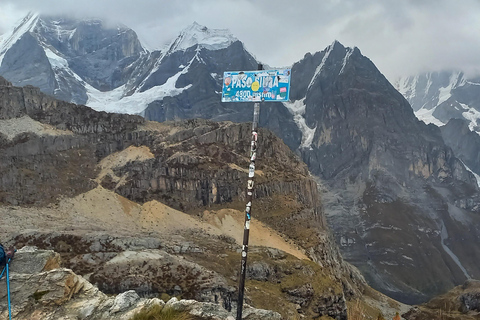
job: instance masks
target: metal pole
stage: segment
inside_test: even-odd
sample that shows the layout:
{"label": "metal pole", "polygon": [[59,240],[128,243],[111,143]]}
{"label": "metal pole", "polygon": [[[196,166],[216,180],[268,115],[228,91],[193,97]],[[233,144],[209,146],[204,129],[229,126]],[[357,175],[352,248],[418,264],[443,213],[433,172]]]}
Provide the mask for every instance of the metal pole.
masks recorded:
{"label": "metal pole", "polygon": [[260,109],[260,103],[255,103],[254,108],[254,113],[252,127],[252,134],[250,154],[250,161],[247,188],[247,202],[245,212],[244,237],[243,238],[241,267],[239,283],[239,291],[237,307],[237,315],[236,320],[242,320],[243,303],[246,273],[247,256],[248,248],[252,203],[254,182],[255,164],[257,149],[258,132],[257,131]]}
{"label": "metal pole", "polygon": [[6,264],[6,274],[7,290],[8,304],[9,320],[11,320],[12,319],[11,304],[10,290],[9,277],[9,266],[10,260],[9,258]]}

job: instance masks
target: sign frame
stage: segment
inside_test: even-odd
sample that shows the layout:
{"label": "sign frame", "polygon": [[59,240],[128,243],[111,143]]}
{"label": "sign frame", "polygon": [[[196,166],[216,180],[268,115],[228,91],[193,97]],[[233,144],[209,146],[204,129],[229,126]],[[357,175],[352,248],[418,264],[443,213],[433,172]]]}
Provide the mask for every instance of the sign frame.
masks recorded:
{"label": "sign frame", "polygon": [[289,101],[290,88],[291,68],[284,69],[267,70],[245,71],[232,71],[224,72],[222,94],[221,102],[285,102]]}

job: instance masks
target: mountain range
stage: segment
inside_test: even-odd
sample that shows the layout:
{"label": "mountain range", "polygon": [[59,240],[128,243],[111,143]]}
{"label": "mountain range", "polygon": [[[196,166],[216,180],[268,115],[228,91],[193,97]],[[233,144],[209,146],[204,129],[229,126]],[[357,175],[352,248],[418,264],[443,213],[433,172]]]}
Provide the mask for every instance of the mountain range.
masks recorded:
{"label": "mountain range", "polygon": [[[476,82],[459,74],[402,80],[394,87],[358,48],[347,48],[335,41],[323,51],[307,54],[292,66],[290,103],[262,103],[259,126],[269,129],[303,160],[319,186],[326,218],[344,258],[359,268],[369,284],[380,291],[403,302],[418,303],[445,292],[471,278],[479,278],[480,197],[473,164],[459,158],[460,150],[476,159],[475,153],[459,146],[460,138],[448,138],[450,131],[419,121],[415,115],[426,110],[444,124],[455,114],[474,114]],[[212,30],[194,23],[183,31],[165,50],[149,51],[142,46],[134,31],[124,26],[106,29],[99,20],[78,20],[29,14],[15,30],[0,39],[0,74],[15,85],[31,85],[56,98],[88,106],[98,111],[140,115],[148,120],[163,121],[201,118],[216,121],[249,122],[252,118],[253,104],[220,103],[223,71],[255,70],[258,63],[238,39],[225,30]],[[457,93],[472,89],[469,101],[458,98]],[[258,161],[270,162],[266,155],[259,155]],[[447,112],[446,104],[454,108]]]}
{"label": "mountain range", "polygon": [[395,84],[396,88],[404,95],[411,105],[417,117],[426,123],[433,123],[441,128],[445,142],[451,147],[468,168],[478,176],[480,172],[480,162],[478,158],[478,151],[480,147],[478,136],[480,132],[480,79],[476,76],[467,76],[461,71],[440,71],[419,74],[398,79]]}

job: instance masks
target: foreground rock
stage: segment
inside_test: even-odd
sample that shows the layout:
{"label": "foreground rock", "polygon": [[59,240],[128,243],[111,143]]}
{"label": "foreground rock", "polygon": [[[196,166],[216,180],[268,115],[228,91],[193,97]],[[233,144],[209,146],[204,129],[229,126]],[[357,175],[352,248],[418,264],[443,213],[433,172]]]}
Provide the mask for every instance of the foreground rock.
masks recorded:
{"label": "foreground rock", "polygon": [[434,298],[428,302],[411,310],[403,315],[404,319],[411,320],[434,319],[461,320],[469,320],[480,319],[480,281],[476,280],[470,280],[465,282],[462,286],[459,286],[440,296]]}
{"label": "foreground rock", "polygon": [[[58,268],[59,255],[52,251],[41,250],[31,247],[24,247],[18,251],[11,265],[10,283],[11,289],[12,313],[14,319],[24,320],[75,319],[129,319],[143,308],[149,307],[156,304],[179,311],[185,311],[200,319],[222,320],[234,315],[235,310],[228,312],[220,304],[199,302],[194,300],[179,300],[172,298],[167,303],[157,298],[148,299],[140,298],[138,294],[132,290],[113,296],[108,296],[103,293],[84,278],[65,268]],[[281,319],[280,314],[266,310],[256,309],[246,306],[243,319],[259,320],[264,319]],[[1,291],[0,296],[0,320],[8,319],[8,313],[6,291]]]}

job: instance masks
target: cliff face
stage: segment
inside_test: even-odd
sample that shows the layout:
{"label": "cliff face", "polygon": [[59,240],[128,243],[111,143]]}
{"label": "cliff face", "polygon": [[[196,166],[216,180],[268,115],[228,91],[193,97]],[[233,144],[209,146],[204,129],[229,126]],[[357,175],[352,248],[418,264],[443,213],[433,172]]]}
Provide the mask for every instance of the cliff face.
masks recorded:
{"label": "cliff face", "polygon": [[[111,150],[104,151],[94,147],[94,143],[101,143],[101,139],[107,135],[120,137],[133,130],[139,124],[144,122],[142,118],[103,113],[94,113],[91,109],[56,100],[40,93],[39,89],[29,86],[22,88],[5,85],[0,87],[0,146],[2,150],[0,169],[2,176],[2,184],[0,194],[0,201],[10,204],[19,205],[45,204],[53,202],[60,195],[72,196],[90,190],[94,185],[91,180],[95,177],[97,153],[112,152],[124,146],[120,145],[113,146],[117,140],[101,146]],[[92,134],[99,134],[95,139]]]}
{"label": "cliff face", "polygon": [[480,227],[478,214],[470,208],[478,208],[478,187],[475,179],[444,141],[440,130],[432,125],[428,126],[417,120],[408,103],[393,87],[368,58],[362,55],[357,48],[346,48],[335,42],[325,50],[314,55],[308,54],[292,67],[292,105],[305,107],[304,120],[311,132],[309,141],[305,140],[298,150],[311,171],[318,177],[325,190],[323,198],[328,221],[334,232],[344,258],[358,267],[373,287],[405,303],[418,303],[462,283],[470,277],[477,277],[480,271],[471,258],[480,254],[477,243]]}
{"label": "cliff face", "polygon": [[[239,249],[249,162],[250,125],[193,120],[165,123],[146,122],[140,117],[96,112],[89,108],[55,100],[32,87],[17,88],[2,80],[0,88],[0,171],[0,210],[5,218],[0,228],[9,243],[19,246],[32,245],[59,251],[66,266],[83,275],[90,274],[90,280],[105,292],[118,293],[130,289],[149,295],[167,294],[220,303],[228,309],[236,304],[235,288],[238,274]],[[252,209],[255,227],[262,231],[252,232],[252,243],[248,281],[247,302],[260,307],[270,307],[270,300],[261,299],[263,292],[279,286],[278,292],[271,296],[281,307],[278,311],[285,315],[301,312],[313,316],[329,315],[338,319],[346,319],[346,300],[358,296],[364,285],[362,278],[343,262],[327,232],[316,182],[310,177],[306,167],[281,140],[267,130],[260,130],[254,202]],[[281,248],[271,252],[255,248],[260,245]],[[161,252],[140,253],[144,250],[165,250]],[[189,262],[182,262],[183,255]]]}

